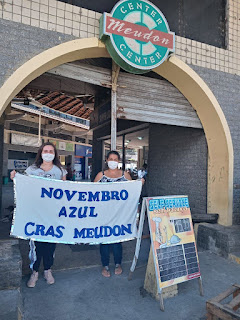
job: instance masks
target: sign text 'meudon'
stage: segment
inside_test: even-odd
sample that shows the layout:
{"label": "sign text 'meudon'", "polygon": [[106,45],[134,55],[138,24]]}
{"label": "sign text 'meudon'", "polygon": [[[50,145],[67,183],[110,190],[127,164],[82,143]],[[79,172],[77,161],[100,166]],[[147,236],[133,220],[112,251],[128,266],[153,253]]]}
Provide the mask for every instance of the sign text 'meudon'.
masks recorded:
{"label": "sign text 'meudon'", "polygon": [[115,18],[110,15],[106,15],[106,20],[105,33],[109,35],[113,34],[122,36],[128,38],[144,42],[150,42],[155,45],[168,48],[168,49],[173,50],[174,46],[174,38],[173,34],[169,33],[162,32],[155,29],[151,30],[147,27],[138,25],[127,21],[120,20]]}

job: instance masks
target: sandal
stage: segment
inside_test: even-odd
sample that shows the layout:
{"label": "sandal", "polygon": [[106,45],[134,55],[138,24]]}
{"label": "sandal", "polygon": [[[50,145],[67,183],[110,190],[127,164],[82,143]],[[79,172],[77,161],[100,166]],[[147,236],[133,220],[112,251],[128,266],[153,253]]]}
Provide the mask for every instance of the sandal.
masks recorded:
{"label": "sandal", "polygon": [[115,270],[115,275],[121,275],[123,271],[121,267],[121,265],[117,264],[116,263]]}
{"label": "sandal", "polygon": [[102,276],[106,277],[107,278],[111,276],[109,268],[106,266],[104,268],[103,266],[102,272]]}

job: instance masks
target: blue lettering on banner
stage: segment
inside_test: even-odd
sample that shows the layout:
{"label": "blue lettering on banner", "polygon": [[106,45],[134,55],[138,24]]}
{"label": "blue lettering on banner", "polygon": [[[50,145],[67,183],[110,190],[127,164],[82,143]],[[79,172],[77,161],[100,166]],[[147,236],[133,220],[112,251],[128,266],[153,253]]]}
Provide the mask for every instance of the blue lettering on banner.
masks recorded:
{"label": "blue lettering on banner", "polygon": [[93,238],[94,236],[94,228],[87,228],[87,238]]}
{"label": "blue lettering on banner", "polygon": [[109,201],[111,199],[110,196],[110,192],[108,191],[102,191],[102,201]]}
{"label": "blue lettering on banner", "polygon": [[96,214],[98,213],[94,214],[95,207],[90,207],[90,212],[89,217],[97,217],[98,214]]}
{"label": "blue lettering on banner", "polygon": [[55,234],[56,239],[57,238],[61,238],[63,235],[63,233],[61,229],[65,229],[65,227],[63,226],[59,226],[56,228],[56,232],[59,234]]}
{"label": "blue lettering on banner", "polygon": [[52,198],[53,188],[49,188],[49,192],[47,189],[43,188],[42,189],[41,197],[44,198],[46,194],[49,198]]}
{"label": "blue lettering on banner", "polygon": [[119,195],[117,191],[111,191],[111,198],[112,200],[117,199],[115,200],[120,200],[120,199]]}
{"label": "blue lettering on banner", "polygon": [[77,231],[79,230],[76,228],[74,230],[74,238],[81,238],[85,239],[86,238],[85,234],[86,228],[81,229],[81,231]]}
{"label": "blue lettering on banner", "polygon": [[121,235],[125,235],[125,231],[126,232],[130,234],[132,233],[131,228],[131,224],[128,224],[127,227],[123,225],[122,226]]}
{"label": "blue lettering on banner", "polygon": [[28,226],[31,226],[29,225],[33,226],[36,224],[32,222],[28,222],[25,226],[25,227],[24,231],[27,236],[32,236],[34,233],[34,231],[30,232],[28,232]]}
{"label": "blue lettering on banner", "polygon": [[43,225],[36,225],[36,230],[35,235],[39,235],[39,234],[43,236],[44,236],[44,234],[45,226]]}
{"label": "blue lettering on banner", "polygon": [[59,213],[59,217],[63,215],[64,217],[68,217],[67,216],[66,208],[63,206],[60,211]]}
{"label": "blue lettering on banner", "polygon": [[94,194],[91,192],[89,192],[89,196],[88,201],[99,201],[99,198],[100,192],[95,192],[95,194]]}
{"label": "blue lettering on banner", "polygon": [[113,235],[115,236],[119,236],[121,233],[121,229],[119,225],[117,225],[113,227]]}
{"label": "blue lettering on banner", "polygon": [[[43,187],[41,189],[41,198],[47,198],[47,197],[51,199],[54,198],[58,200],[63,198],[65,196],[67,201],[72,201],[70,200],[74,199],[78,201],[91,201],[89,202],[95,201],[100,202],[98,201],[122,200],[124,201],[128,199],[129,194],[128,194],[127,190],[115,191],[98,191],[94,193],[90,191],[86,192],[63,190],[59,188],[58,189],[50,188],[47,189]],[[77,200],[76,198],[77,195]]]}
{"label": "blue lettering on banner", "polygon": [[77,209],[76,207],[70,207],[69,210],[70,208],[71,212],[69,215],[70,218],[76,218],[75,211],[76,213]]}
{"label": "blue lettering on banner", "polygon": [[122,200],[126,200],[128,198],[128,194],[127,190],[121,190],[120,195],[120,197]]}
{"label": "blue lettering on banner", "polygon": [[[90,207],[86,206],[77,208],[78,207],[69,207],[69,209],[67,209],[64,205],[59,212],[58,216],[61,217],[61,216],[65,217],[74,218],[86,218],[87,216],[92,217],[97,217],[98,215],[99,214],[95,212],[95,207]],[[78,212],[77,214],[76,216],[76,212]],[[69,210],[69,214],[68,212]]]}
{"label": "blue lettering on banner", "polygon": [[45,235],[46,236],[51,235],[53,238],[55,236],[54,231],[54,230],[53,226],[50,226]]}
{"label": "blue lettering on banner", "polygon": [[[100,228],[96,227],[95,228],[94,233],[95,231],[95,238],[99,238],[103,237],[103,233],[102,232],[103,230],[102,225]],[[99,232],[98,230],[99,228]]]}
{"label": "blue lettering on banner", "polygon": [[109,226],[105,226],[103,227],[104,231],[104,236],[106,237],[110,237],[113,233],[112,228]]}
{"label": "blue lettering on banner", "polygon": [[95,239],[106,237],[111,237],[109,236],[113,235],[116,237],[121,235],[125,235],[125,233],[132,234],[132,231],[131,224],[126,225],[128,226],[123,225],[119,226],[120,225],[115,225],[114,227],[106,226],[102,226],[94,228],[84,228],[80,230],[79,231],[76,227],[74,230],[74,234],[73,238],[84,238],[82,239],[89,238],[97,238]]}
{"label": "blue lettering on banner", "polygon": [[[131,240],[137,236],[136,215],[137,204],[141,188],[141,181],[112,184],[82,184],[70,183],[59,181],[47,181],[39,177],[27,177],[18,175],[15,182],[17,191],[16,196],[17,202],[15,223],[12,227],[10,235],[25,239],[31,238],[37,241],[55,242],[64,243],[105,243],[125,241]],[[25,196],[28,196],[30,200],[26,201]],[[174,205],[170,201],[169,206]]]}
{"label": "blue lettering on banner", "polygon": [[86,198],[87,192],[78,192],[79,196],[78,201],[86,201]]}
{"label": "blue lettering on banner", "polygon": [[60,229],[63,229],[64,231],[65,227],[63,226],[57,226],[55,231],[53,226],[51,226],[47,228],[44,225],[36,224],[32,222],[27,222],[29,223],[26,223],[24,230],[26,236],[30,237],[31,236],[37,235],[37,236],[41,235],[42,236],[49,236],[53,237],[60,238],[63,236],[63,231]]}
{"label": "blue lettering on banner", "polygon": [[54,191],[53,195],[55,199],[59,199],[58,200],[62,198],[64,193],[63,194],[63,190],[59,189],[58,189],[54,190]]}
{"label": "blue lettering on banner", "polygon": [[87,216],[87,211],[88,207],[86,206],[84,207],[84,211],[82,214],[82,207],[79,208],[78,213],[78,218],[86,218]]}
{"label": "blue lettering on banner", "polygon": [[65,193],[67,197],[67,200],[70,201],[74,196],[77,192],[78,191],[72,191],[71,195],[69,190],[65,190]]}

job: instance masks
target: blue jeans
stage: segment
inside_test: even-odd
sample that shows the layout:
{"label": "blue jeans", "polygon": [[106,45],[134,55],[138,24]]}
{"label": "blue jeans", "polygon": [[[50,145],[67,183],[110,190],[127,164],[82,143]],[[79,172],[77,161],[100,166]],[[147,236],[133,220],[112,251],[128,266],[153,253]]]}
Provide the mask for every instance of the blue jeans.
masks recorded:
{"label": "blue jeans", "polygon": [[110,256],[110,252],[111,248],[112,248],[114,259],[115,266],[117,264],[121,264],[122,258],[122,244],[120,243],[114,243],[112,244],[100,244],[100,250],[101,260],[102,264],[104,267],[109,265]]}
{"label": "blue jeans", "polygon": [[43,258],[43,262],[44,270],[46,270],[50,269],[53,264],[54,260],[54,252],[56,247],[56,243],[51,243],[34,241],[34,242],[36,249],[36,256],[37,260],[35,262],[33,266],[33,270],[37,272],[40,266],[41,261]]}

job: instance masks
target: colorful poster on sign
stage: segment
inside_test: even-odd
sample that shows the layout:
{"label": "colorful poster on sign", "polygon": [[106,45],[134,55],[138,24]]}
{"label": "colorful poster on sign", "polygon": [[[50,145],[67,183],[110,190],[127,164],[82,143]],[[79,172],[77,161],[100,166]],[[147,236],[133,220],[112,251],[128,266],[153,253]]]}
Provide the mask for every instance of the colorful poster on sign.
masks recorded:
{"label": "colorful poster on sign", "polygon": [[165,197],[161,197],[147,198],[147,208],[149,225],[151,236],[152,247],[157,278],[160,289],[166,287],[173,285],[196,278],[201,277],[195,239],[190,210],[188,198],[187,196],[167,196]]}

